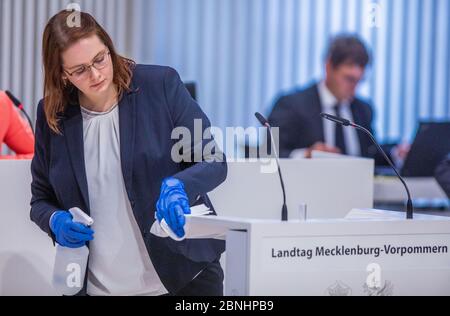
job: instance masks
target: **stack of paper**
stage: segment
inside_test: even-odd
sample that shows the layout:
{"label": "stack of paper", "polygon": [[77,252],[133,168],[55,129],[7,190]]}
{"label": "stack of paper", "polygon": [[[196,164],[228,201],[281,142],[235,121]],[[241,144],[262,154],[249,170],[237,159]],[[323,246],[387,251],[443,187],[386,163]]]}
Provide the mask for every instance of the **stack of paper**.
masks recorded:
{"label": "stack of paper", "polygon": [[209,208],[202,204],[191,208],[191,214],[186,214],[186,223],[184,227],[185,232],[185,236],[181,237],[176,236],[164,220],[160,223],[159,221],[155,221],[151,228],[150,232],[155,235],[159,237],[166,238],[171,238],[177,241],[181,241],[185,239],[207,239],[211,238],[218,239],[225,239],[225,235],[223,230],[217,230],[217,228],[206,225],[192,223],[191,219],[195,217],[207,216],[212,214],[212,212]]}

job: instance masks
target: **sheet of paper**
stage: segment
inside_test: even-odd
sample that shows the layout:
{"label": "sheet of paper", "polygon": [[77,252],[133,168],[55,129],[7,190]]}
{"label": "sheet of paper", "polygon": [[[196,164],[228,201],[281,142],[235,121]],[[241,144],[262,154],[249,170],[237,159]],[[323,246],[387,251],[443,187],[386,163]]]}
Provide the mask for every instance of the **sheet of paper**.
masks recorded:
{"label": "sheet of paper", "polygon": [[195,206],[190,208],[191,212],[191,214],[187,214],[184,216],[188,217],[201,216],[208,215],[212,214],[212,212],[206,205],[202,204],[201,205]]}
{"label": "sheet of paper", "polygon": [[196,224],[192,223],[190,219],[195,217],[204,216],[209,216],[212,212],[209,208],[202,204],[191,208],[191,214],[186,214],[186,223],[184,227],[185,231],[185,236],[182,238],[177,237],[164,222],[160,223],[156,220],[152,226],[150,232],[155,235],[162,238],[171,238],[177,241],[181,241],[185,239],[211,239],[209,238],[224,240],[225,238],[225,232],[223,229],[218,231],[217,227],[212,227],[208,225]]}

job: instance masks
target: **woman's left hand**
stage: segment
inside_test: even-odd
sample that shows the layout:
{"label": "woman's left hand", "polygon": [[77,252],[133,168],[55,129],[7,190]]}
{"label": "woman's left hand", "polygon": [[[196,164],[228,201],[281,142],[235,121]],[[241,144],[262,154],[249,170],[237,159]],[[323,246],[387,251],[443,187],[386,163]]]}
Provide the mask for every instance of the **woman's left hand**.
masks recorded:
{"label": "woman's left hand", "polygon": [[184,228],[185,222],[185,214],[190,214],[190,210],[188,198],[184,188],[184,184],[179,180],[175,178],[167,178],[162,183],[160,196],[156,205],[157,209],[156,216],[159,222],[160,222],[164,219],[173,232],[179,237],[182,238],[185,234]]}

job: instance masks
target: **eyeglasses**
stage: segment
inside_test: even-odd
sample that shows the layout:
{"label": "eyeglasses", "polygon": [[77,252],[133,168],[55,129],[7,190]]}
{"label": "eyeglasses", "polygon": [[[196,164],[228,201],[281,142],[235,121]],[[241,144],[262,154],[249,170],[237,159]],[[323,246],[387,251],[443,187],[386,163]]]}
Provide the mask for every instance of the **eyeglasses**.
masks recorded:
{"label": "eyeglasses", "polygon": [[91,68],[92,67],[93,67],[98,70],[104,69],[108,64],[110,53],[109,51],[105,51],[96,57],[91,64],[87,65],[83,65],[78,68],[74,71],[72,72],[68,72],[68,71],[64,69],[64,72],[68,75],[75,78],[77,80],[85,79],[90,72]]}
{"label": "eyeglasses", "polygon": [[363,80],[363,78],[358,78],[348,75],[347,75],[342,78],[348,83],[353,85],[357,85],[359,82]]}

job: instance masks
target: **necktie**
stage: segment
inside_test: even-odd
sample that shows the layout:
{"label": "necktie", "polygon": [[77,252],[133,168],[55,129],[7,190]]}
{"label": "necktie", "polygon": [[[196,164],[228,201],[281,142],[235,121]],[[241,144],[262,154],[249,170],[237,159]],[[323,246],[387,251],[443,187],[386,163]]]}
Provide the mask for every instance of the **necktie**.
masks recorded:
{"label": "necktie", "polygon": [[[340,124],[335,124],[335,146],[340,149],[342,154],[346,156],[347,153],[344,136],[343,126]],[[342,107],[338,103],[334,108],[336,117],[341,117],[340,108]]]}

